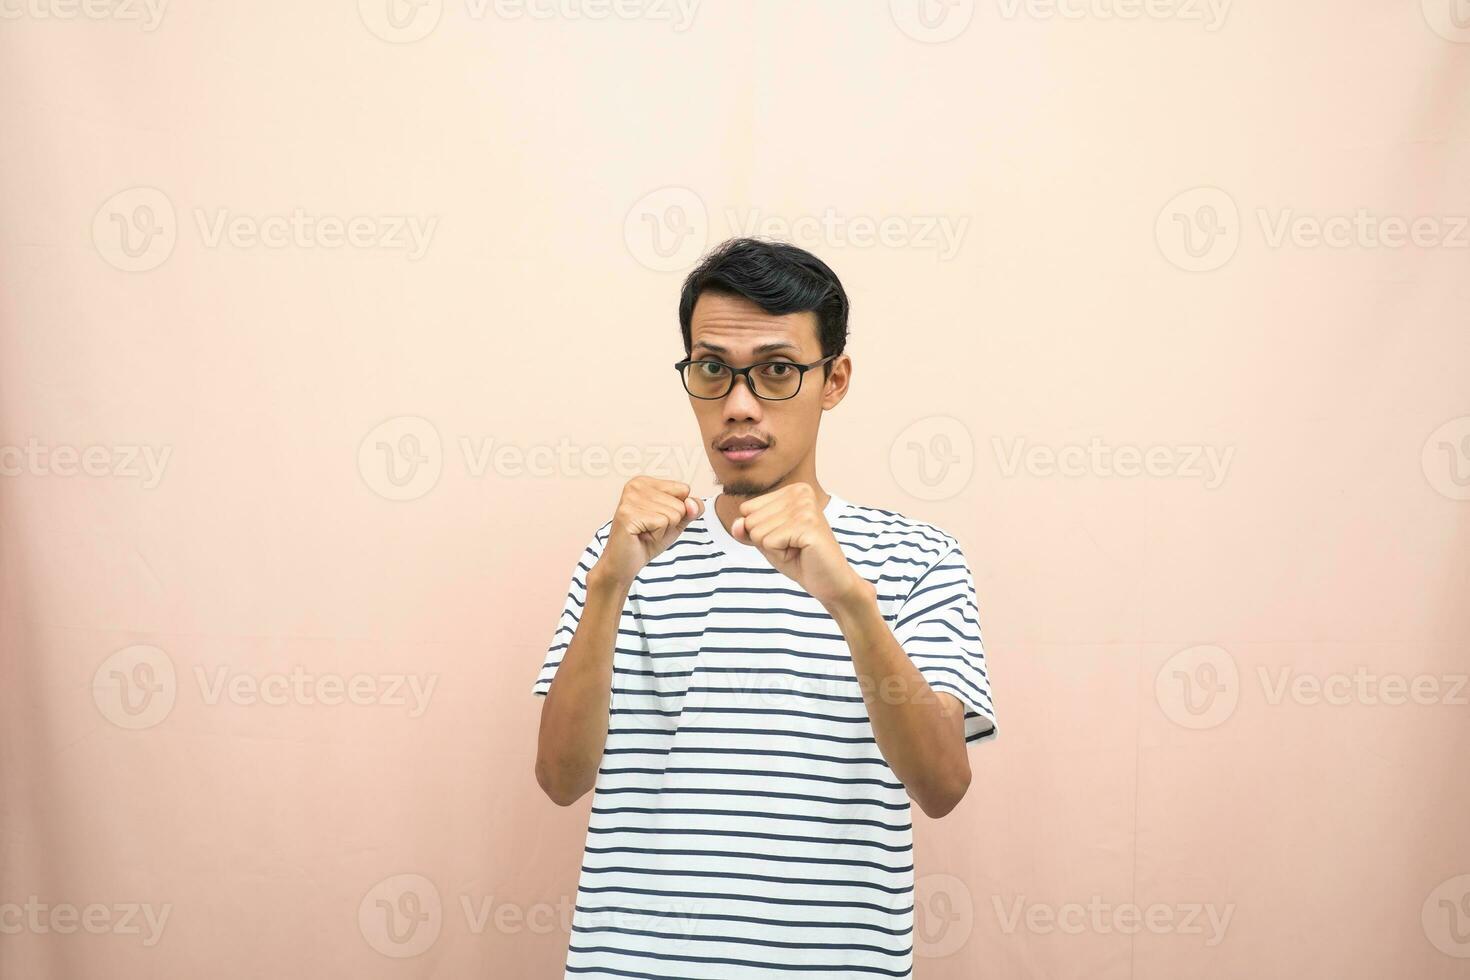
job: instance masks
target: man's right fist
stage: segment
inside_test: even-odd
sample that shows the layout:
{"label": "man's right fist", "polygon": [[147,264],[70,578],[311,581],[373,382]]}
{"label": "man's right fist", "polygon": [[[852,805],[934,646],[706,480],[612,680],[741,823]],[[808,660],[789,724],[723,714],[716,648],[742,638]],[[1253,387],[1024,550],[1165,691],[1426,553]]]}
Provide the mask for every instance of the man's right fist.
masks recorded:
{"label": "man's right fist", "polygon": [[624,487],[613,518],[608,540],[592,571],[622,586],[630,586],[643,567],[672,543],[689,523],[704,512],[703,500],[692,495],[688,484],[639,475],[631,479]]}

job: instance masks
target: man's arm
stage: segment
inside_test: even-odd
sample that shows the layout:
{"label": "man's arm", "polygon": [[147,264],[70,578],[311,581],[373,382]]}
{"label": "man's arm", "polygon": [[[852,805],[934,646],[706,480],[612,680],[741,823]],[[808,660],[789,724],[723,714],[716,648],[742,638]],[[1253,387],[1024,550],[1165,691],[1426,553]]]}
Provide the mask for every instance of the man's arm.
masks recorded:
{"label": "man's arm", "polygon": [[934,692],[882,617],[873,584],[855,576],[853,588],[845,595],[824,604],[847,640],[879,749],[914,801],[931,818],[943,817],[964,797],[971,780],[964,730],[965,708],[958,698],[946,691]]}
{"label": "man's arm", "polygon": [[595,565],[587,574],[586,604],[541,710],[535,771],[538,784],[560,807],[572,804],[594,786],[597,769],[605,747],[609,718],[614,648],[623,607],[631,584],[610,578]]}
{"label": "man's arm", "polygon": [[[743,502],[731,530],[736,540],[754,544],[774,566],[819,600],[838,624],[848,644],[879,750],[926,814],[937,818],[951,811],[967,791],[971,776],[967,754],[966,710],[960,697],[947,691],[935,691],[881,614],[875,588],[851,566],[825,517],[810,483],[794,483]],[[970,619],[959,607],[951,613],[962,621]],[[965,676],[945,666],[962,681]]]}
{"label": "man's arm", "polygon": [[636,475],[624,487],[603,545],[599,546],[596,535],[587,552],[596,558],[587,572],[581,612],[575,614],[577,583],[574,571],[564,618],[572,618],[576,626],[559,663],[548,662],[532,689],[545,696],[540,719],[535,771],[538,784],[556,804],[568,806],[594,787],[608,732],[615,650],[623,608],[639,571],[673,542],[691,521],[703,513],[703,501],[691,495],[687,484]]}

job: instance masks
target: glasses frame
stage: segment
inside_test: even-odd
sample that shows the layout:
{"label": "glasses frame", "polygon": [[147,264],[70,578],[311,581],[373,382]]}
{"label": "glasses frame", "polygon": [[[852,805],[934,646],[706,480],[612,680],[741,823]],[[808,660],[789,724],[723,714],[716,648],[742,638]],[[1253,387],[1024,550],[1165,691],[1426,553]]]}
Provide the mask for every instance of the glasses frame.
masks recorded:
{"label": "glasses frame", "polygon": [[[800,364],[792,361],[778,360],[769,360],[739,368],[734,367],[712,358],[684,359],[675,363],[674,367],[679,374],[683,386],[690,397],[702,400],[723,400],[733,391],[737,379],[743,376],[748,389],[756,398],[769,401],[789,400],[800,393],[807,372],[835,358],[839,354],[832,354],[808,364]],[[754,370],[770,364],[781,364],[798,370],[798,381],[796,389],[790,395],[779,397],[770,397],[759,394],[749,375]],[[716,364],[730,371],[729,384],[725,392],[717,396],[709,396],[697,395],[690,391],[684,375],[685,367],[699,363],[711,363]]]}

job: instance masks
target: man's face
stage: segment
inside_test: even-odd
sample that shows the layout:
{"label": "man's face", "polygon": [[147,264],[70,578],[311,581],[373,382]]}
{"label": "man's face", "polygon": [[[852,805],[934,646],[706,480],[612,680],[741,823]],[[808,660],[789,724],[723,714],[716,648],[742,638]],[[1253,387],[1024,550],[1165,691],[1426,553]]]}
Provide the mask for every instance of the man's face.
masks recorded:
{"label": "man's face", "polygon": [[[836,405],[844,397],[850,375],[850,358],[843,354],[829,363],[833,372],[824,380],[821,366],[806,372],[796,396],[776,401],[757,398],[741,378],[723,399],[690,399],[718,484],[731,496],[756,496],[792,482],[815,479],[815,443],[822,411]],[[703,291],[692,312],[690,358],[716,360],[736,368],[772,360],[806,365],[822,358],[816,314],[812,311],[774,316],[744,297]],[[761,444],[757,448],[741,450],[725,447],[728,441],[745,439]]]}

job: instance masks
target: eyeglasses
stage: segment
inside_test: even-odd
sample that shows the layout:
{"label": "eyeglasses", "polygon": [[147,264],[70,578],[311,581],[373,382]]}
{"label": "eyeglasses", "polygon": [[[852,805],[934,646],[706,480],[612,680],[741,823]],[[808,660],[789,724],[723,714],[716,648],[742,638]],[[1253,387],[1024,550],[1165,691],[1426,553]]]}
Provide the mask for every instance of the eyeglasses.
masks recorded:
{"label": "eyeglasses", "polygon": [[756,396],[764,400],[784,400],[795,396],[799,391],[806,372],[839,355],[829,355],[809,364],[799,364],[788,361],[768,361],[737,369],[716,360],[682,360],[674,364],[688,393],[695,398],[711,400],[725,398],[733,388],[737,376],[745,376],[747,385]]}

